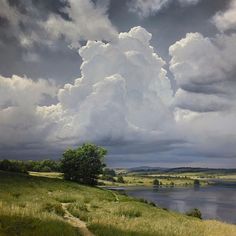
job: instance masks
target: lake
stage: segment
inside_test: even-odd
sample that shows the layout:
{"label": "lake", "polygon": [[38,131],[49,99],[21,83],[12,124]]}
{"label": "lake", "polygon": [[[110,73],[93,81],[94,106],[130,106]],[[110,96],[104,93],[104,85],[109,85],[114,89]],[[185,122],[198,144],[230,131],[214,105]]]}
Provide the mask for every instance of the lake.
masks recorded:
{"label": "lake", "polygon": [[182,187],[184,188],[176,187],[128,187],[122,188],[128,196],[132,196],[138,198],[142,198],[153,202],[159,206],[165,208],[175,211],[181,212],[185,212],[193,208],[198,208],[202,213],[203,219],[215,219],[226,222],[236,224],[236,185],[232,184],[224,185],[211,185],[203,187]]}

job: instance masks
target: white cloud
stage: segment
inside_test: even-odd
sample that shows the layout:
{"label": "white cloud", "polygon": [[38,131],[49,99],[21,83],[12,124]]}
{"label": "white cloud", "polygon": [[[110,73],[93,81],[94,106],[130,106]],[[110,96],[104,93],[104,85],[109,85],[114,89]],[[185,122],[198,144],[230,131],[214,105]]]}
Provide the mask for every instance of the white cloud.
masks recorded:
{"label": "white cloud", "polygon": [[192,92],[186,91],[182,89],[178,89],[175,95],[175,106],[184,109],[199,112],[223,111],[224,111],[230,108],[232,104],[231,105],[231,100],[228,99],[223,96],[220,96],[216,94],[206,94],[199,92]]}
{"label": "white cloud", "polygon": [[221,32],[232,29],[232,30],[236,30],[236,0],[231,0],[231,3],[229,7],[226,11],[221,11],[216,14],[213,18],[213,22],[216,26]]}
{"label": "white cloud", "polygon": [[44,95],[55,96],[56,94],[57,88],[51,83],[46,80],[40,79],[36,82],[26,77],[23,78],[15,75],[13,75],[12,78],[8,78],[1,76],[0,77],[0,107],[7,107],[7,103],[12,104],[9,106],[23,106],[28,107],[34,105],[41,104],[39,103],[43,101]]}
{"label": "white cloud", "polygon": [[230,88],[235,80],[235,73],[236,59],[235,55],[236,51],[236,34],[226,35],[218,35],[212,39],[204,37],[198,33],[188,33],[185,38],[178,41],[170,47],[169,51],[171,56],[170,69],[174,75],[180,87],[186,90],[194,91],[195,88],[202,92],[213,93],[226,93],[230,92]]}
{"label": "white cloud", "polygon": [[50,14],[47,20],[40,23],[42,28],[44,28],[52,39],[57,39],[64,36],[66,40],[70,43],[72,47],[79,47],[79,40],[104,40],[108,41],[115,40],[117,36],[117,32],[110,22],[106,14],[107,4],[95,6],[91,1],[77,0],[68,0],[69,6],[68,6],[61,10],[69,16],[70,20],[66,20],[60,16],[55,14]]}
{"label": "white cloud", "polygon": [[[111,145],[115,143],[127,145],[136,142],[140,143],[156,142],[155,146],[157,150],[158,143],[167,147],[170,143],[167,130],[171,130],[174,121],[172,113],[169,108],[172,97],[172,91],[164,67],[165,63],[154,51],[150,44],[151,34],[141,27],[136,27],[125,33],[120,33],[117,41],[110,43],[104,43],[100,41],[88,41],[86,45],[79,50],[83,62],[81,66],[81,78],[76,79],[74,84],[66,84],[58,93],[58,104],[50,106],[44,106],[38,105],[44,94],[52,95],[54,91],[45,81],[34,82],[26,78],[14,77],[10,79],[2,78],[3,84],[7,83],[4,93],[0,93],[2,97],[1,116],[1,131],[8,134],[0,138],[2,146],[33,145],[37,144],[56,149],[63,149],[70,145],[76,145],[81,142],[88,141]],[[23,138],[14,138],[10,141],[11,136]]]}
{"label": "white cloud", "polygon": [[194,5],[198,3],[200,0],[178,0],[180,3],[181,4],[184,6],[190,5]]}
{"label": "white cloud", "polygon": [[236,140],[235,132],[236,133],[235,123],[236,109],[234,108],[227,111],[221,112],[207,112],[201,113],[190,110],[185,110],[177,108],[176,107],[175,116],[178,121],[178,125],[179,133],[182,134],[187,142],[187,144],[183,146],[183,154],[189,154],[189,156],[193,155],[197,157],[201,157],[220,158],[223,160],[229,158],[235,158],[236,148],[235,144]]}
{"label": "white cloud", "polygon": [[17,76],[13,75],[12,78],[8,78],[0,76],[0,140],[0,147],[4,148],[9,147],[16,147],[21,149],[23,145],[30,145],[33,143],[40,143],[44,142],[45,137],[48,132],[48,124],[41,117],[37,110],[37,106],[43,102],[45,94],[52,97],[56,95],[57,88],[51,83],[45,80],[41,79],[35,82],[30,79]]}
{"label": "white cloud", "polygon": [[169,50],[172,58],[170,62],[170,68],[176,80],[179,87],[174,100],[175,110],[175,117],[180,134],[183,133],[186,139],[189,143],[186,147],[185,151],[190,151],[198,155],[216,157],[235,157],[236,150],[234,144],[236,141],[234,119],[236,116],[236,98],[235,94],[236,84],[236,34],[226,35],[218,35],[214,38],[207,38],[198,33],[190,33],[184,38],[172,45]]}
{"label": "white cloud", "polygon": [[74,85],[68,84],[60,90],[58,96],[62,109],[66,111],[70,121],[66,120],[65,133],[65,137],[69,134],[75,138],[77,142],[81,139],[96,140],[108,140],[113,141],[139,139],[138,135],[149,132],[162,130],[167,122],[172,120],[171,112],[168,109],[172,93],[169,81],[166,77],[166,72],[163,68],[164,62],[153,50],[149,43],[151,36],[146,30],[140,27],[132,28],[128,33],[120,33],[117,43],[106,43],[90,41],[85,46],[80,49],[80,54],[83,60],[81,71],[82,77],[76,80]]}
{"label": "white cloud", "polygon": [[135,27],[128,32],[120,33],[116,41],[107,43],[99,41],[88,41],[86,45],[79,49],[79,53],[82,59],[81,72],[81,78],[76,79],[73,84],[67,84],[57,92],[58,103],[50,106],[42,106],[44,95],[54,96],[57,88],[48,82],[43,80],[33,81],[29,79],[15,76],[11,78],[0,77],[0,142],[1,150],[28,150],[42,147],[53,150],[63,149],[87,141],[95,142],[102,145],[110,146],[115,155],[150,153],[168,153],[170,158],[176,155],[194,155],[216,157],[223,155],[227,158],[234,157],[235,153],[236,131],[235,127],[236,107],[236,97],[235,93],[236,85],[236,64],[235,51],[236,35],[218,35],[214,38],[207,38],[198,33],[191,33],[170,47],[171,62],[170,69],[174,75],[179,88],[173,100],[171,87],[164,68],[165,63],[158,55],[150,45],[151,34],[141,27]]}
{"label": "white cloud", "polygon": [[[174,0],[134,0],[130,0],[129,4],[129,10],[132,12],[136,12],[142,17],[147,17],[150,15],[152,15],[158,12],[165,7],[166,7]],[[194,5],[198,3],[201,0],[178,0],[178,1],[181,5],[182,6]]]}
{"label": "white cloud", "polygon": [[[60,1],[69,3],[65,7],[59,10],[68,16],[67,20],[60,15],[51,12],[47,17],[43,16],[44,12],[40,12],[40,10],[36,8],[32,1],[33,0],[21,1],[21,7],[26,10],[24,15],[15,5],[11,6],[7,0],[3,0],[0,4],[0,16],[8,20],[9,24],[12,29],[11,32],[18,40],[23,47],[30,48],[37,44],[44,44],[50,46],[55,44],[55,40],[64,39],[73,47],[78,48],[80,40],[103,40],[110,41],[115,40],[118,34],[116,30],[112,25],[106,13],[108,5],[106,2],[95,5],[91,0],[68,0],[66,1],[62,0]],[[22,30],[22,25],[24,26],[24,30]]]}
{"label": "white cloud", "polygon": [[24,17],[15,7],[11,7],[9,4],[8,0],[2,0],[1,3],[0,12],[0,16],[9,20],[9,23],[14,26],[18,26],[18,25],[20,21],[20,19],[24,19]]}

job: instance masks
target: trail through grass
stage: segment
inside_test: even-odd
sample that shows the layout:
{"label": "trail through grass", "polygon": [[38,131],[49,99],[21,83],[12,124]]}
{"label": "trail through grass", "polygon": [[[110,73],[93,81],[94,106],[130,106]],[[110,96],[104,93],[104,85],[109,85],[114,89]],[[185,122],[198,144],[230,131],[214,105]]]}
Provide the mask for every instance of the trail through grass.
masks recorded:
{"label": "trail through grass", "polygon": [[65,213],[64,215],[64,219],[70,224],[79,229],[79,230],[83,236],[94,236],[89,230],[86,225],[86,223],[82,221],[78,218],[74,217],[67,209],[67,208],[69,204],[70,203],[62,203],[62,207]]}
{"label": "trail through grass", "polygon": [[236,236],[236,226],[215,221],[204,221],[177,213],[165,210],[123,195],[94,187],[93,188],[55,178],[40,177],[0,172],[0,236],[73,236],[84,235],[84,231],[80,229],[85,227],[78,226],[79,220],[83,221],[92,234],[98,236]]}

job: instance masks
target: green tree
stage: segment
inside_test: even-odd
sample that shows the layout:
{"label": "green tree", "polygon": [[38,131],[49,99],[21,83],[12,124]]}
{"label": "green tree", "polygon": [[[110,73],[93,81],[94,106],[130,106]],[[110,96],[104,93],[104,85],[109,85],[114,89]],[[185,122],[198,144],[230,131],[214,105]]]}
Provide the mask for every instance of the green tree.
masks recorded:
{"label": "green tree", "polygon": [[110,176],[115,177],[116,175],[115,170],[107,168],[106,167],[103,171],[103,175],[108,176]]}
{"label": "green tree", "polygon": [[154,179],[153,182],[154,187],[155,186],[159,186],[160,184],[159,180],[158,179]]}
{"label": "green tree", "polygon": [[122,175],[118,175],[117,180],[118,183],[125,183],[124,179]]}
{"label": "green tree", "polygon": [[26,173],[27,173],[27,169],[25,163],[23,161],[9,160],[5,159],[5,160],[0,161],[0,170],[13,172]]}
{"label": "green tree", "polygon": [[75,181],[83,184],[94,185],[97,183],[98,175],[101,174],[105,165],[103,161],[104,157],[107,152],[104,148],[97,146],[93,144],[84,144],[76,149],[69,149],[65,151],[61,160],[61,169],[64,174],[64,178],[67,180]]}

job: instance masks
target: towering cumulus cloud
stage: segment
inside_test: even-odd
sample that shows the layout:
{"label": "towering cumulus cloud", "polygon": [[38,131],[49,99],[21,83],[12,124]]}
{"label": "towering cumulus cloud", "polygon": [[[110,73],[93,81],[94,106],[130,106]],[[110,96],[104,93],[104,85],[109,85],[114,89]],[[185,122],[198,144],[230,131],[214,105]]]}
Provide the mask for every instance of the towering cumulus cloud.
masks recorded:
{"label": "towering cumulus cloud", "polygon": [[[170,128],[174,121],[169,107],[172,97],[172,92],[168,78],[166,76],[166,71],[163,67],[165,63],[154,51],[150,44],[151,34],[141,27],[136,27],[125,33],[120,33],[118,38],[115,42],[109,43],[104,43],[100,41],[88,41],[86,45],[79,50],[83,62],[81,66],[81,78],[76,79],[74,84],[66,84],[58,93],[58,103],[50,106],[40,106],[39,101],[42,93],[48,94],[51,88],[43,85],[40,80],[36,85],[30,81],[22,79],[17,83],[14,78],[6,80],[2,78],[2,81],[6,81],[11,84],[17,84],[18,95],[21,95],[20,91],[27,89],[25,85],[20,85],[27,82],[33,86],[38,86],[42,87],[36,95],[36,101],[30,101],[26,109],[18,104],[16,109],[20,111],[25,115],[24,119],[27,125],[33,126],[32,130],[29,129],[19,128],[19,135],[28,132],[28,138],[34,140],[35,130],[38,132],[38,142],[46,142],[48,147],[55,149],[60,148],[64,148],[70,145],[77,145],[82,142],[89,141],[100,143],[107,145],[138,142],[143,143],[152,142],[165,139],[166,130]],[[1,113],[13,108],[8,107],[8,98],[5,98],[5,102],[2,108]],[[6,124],[1,124],[1,128],[12,127],[15,122],[5,120]],[[9,145],[17,145],[18,143],[12,140]],[[22,97],[18,101],[26,101]],[[1,139],[2,145],[4,145],[4,139]],[[34,92],[33,87],[29,91]],[[24,140],[21,140],[21,144],[24,144]],[[30,117],[27,116],[29,110]],[[28,118],[31,122],[26,122]],[[12,132],[9,137],[14,135]],[[41,123],[41,127],[37,125]],[[23,127],[19,123],[19,127]]]}
{"label": "towering cumulus cloud", "polygon": [[72,137],[76,141],[83,140],[117,142],[140,139],[144,138],[143,135],[148,135],[149,132],[160,131],[165,127],[165,123],[170,121],[172,117],[168,108],[171,98],[171,92],[169,81],[166,77],[166,71],[163,69],[164,61],[157,55],[149,44],[151,38],[151,34],[141,27],[132,28],[128,33],[120,33],[117,43],[106,43],[89,41],[86,46],[82,47],[79,52],[83,60],[81,71],[82,77],[75,80],[74,85],[66,84],[64,88],[60,90],[58,94],[59,104],[63,112],[65,124],[60,126],[60,138]]}

